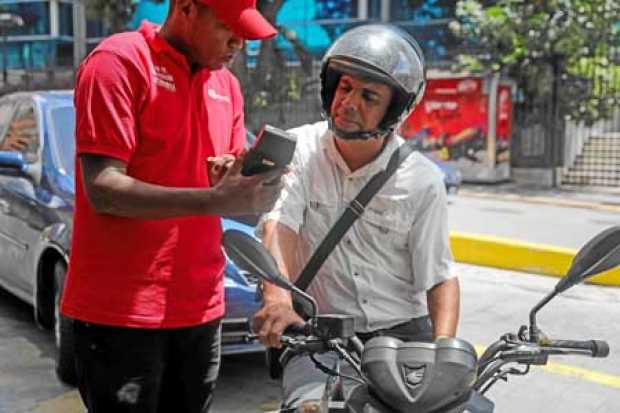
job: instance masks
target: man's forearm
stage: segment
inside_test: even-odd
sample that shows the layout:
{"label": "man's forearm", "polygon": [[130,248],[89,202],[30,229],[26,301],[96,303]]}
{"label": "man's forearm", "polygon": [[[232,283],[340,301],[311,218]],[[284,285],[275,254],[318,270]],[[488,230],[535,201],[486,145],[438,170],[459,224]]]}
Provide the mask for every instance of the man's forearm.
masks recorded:
{"label": "man's forearm", "polygon": [[268,211],[276,200],[282,186],[281,177],[283,170],[277,170],[246,177],[241,174],[243,157],[237,157],[219,179],[217,184],[211,187],[177,188],[153,184],[139,180],[127,174],[127,165],[119,160],[102,156],[85,154],[80,156],[83,186],[90,204],[97,213],[132,218],[157,219],[185,216],[208,215],[234,215],[253,214]]}
{"label": "man's forearm", "polygon": [[458,279],[456,277],[445,281],[435,286],[427,292],[427,298],[429,311],[433,326],[433,333],[435,337],[445,336],[455,337],[458,325],[460,304],[460,291]]}
{"label": "man's forearm", "polygon": [[[292,281],[295,277],[290,277],[297,271],[296,258],[296,253],[298,242],[298,235],[292,230],[276,221],[270,220],[264,224],[263,236],[262,239],[263,243],[275,259],[281,274]],[[291,293],[268,282],[264,284],[263,295],[265,303],[274,302],[291,302]]]}
{"label": "man's forearm", "polygon": [[94,190],[90,190],[89,197],[90,203],[97,212],[101,213],[130,218],[161,219],[182,216],[200,215],[211,214],[216,215],[225,211],[218,203],[219,199],[215,188],[175,188],[156,185],[140,181],[129,176],[114,172],[105,172],[94,185]]}

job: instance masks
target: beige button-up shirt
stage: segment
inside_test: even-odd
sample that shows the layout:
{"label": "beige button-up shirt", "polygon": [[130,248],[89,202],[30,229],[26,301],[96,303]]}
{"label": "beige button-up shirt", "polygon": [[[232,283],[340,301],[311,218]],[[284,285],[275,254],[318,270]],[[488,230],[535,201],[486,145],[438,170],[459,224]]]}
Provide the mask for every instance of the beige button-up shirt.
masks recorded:
{"label": "beige button-up shirt", "polygon": [[[416,317],[427,315],[426,291],[441,282],[451,278],[452,255],[449,247],[446,194],[440,170],[420,153],[414,151],[369,203],[363,215],[352,226],[325,262],[307,290],[317,300],[320,313],[338,313],[354,315],[356,331],[365,332],[390,327]],[[265,220],[275,220],[299,234],[300,242],[297,258],[301,269],[346,207],[356,196],[373,175],[386,168],[392,152],[404,141],[399,137],[390,138],[382,152],[374,161],[352,173],[335,146],[333,134],[328,131],[326,121],[290,130],[298,137],[296,152],[292,164],[292,172],[287,176],[285,187],[271,212],[263,216],[257,228],[260,236]]]}

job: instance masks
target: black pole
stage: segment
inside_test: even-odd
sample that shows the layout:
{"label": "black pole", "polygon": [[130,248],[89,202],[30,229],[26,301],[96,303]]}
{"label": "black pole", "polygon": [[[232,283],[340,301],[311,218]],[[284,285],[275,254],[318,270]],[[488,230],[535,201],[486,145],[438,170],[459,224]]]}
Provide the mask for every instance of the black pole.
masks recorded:
{"label": "black pole", "polygon": [[560,137],[558,131],[562,129],[558,126],[559,119],[558,84],[559,80],[560,68],[559,56],[555,53],[552,57],[552,104],[551,111],[552,115],[551,124],[551,136],[550,145],[552,174],[552,187],[557,188],[557,176],[558,150]]}
{"label": "black pole", "polygon": [[7,46],[8,39],[7,37],[6,30],[2,29],[0,29],[0,33],[2,34],[3,42],[3,86],[6,86],[8,78],[8,74],[7,65],[8,65]]}

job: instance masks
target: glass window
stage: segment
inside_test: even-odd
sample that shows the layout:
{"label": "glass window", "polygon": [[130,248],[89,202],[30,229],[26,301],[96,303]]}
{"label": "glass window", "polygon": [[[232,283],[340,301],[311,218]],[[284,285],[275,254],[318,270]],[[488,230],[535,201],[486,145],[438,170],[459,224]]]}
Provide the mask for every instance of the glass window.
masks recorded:
{"label": "glass window", "polygon": [[371,20],[380,20],[381,18],[381,5],[382,1],[380,0],[369,0],[368,3],[368,18]]}
{"label": "glass window", "polygon": [[75,129],[75,109],[71,106],[65,106],[51,109],[50,113],[52,121],[51,129],[52,143],[58,164],[58,167],[64,170],[66,174],[72,177],[74,176],[74,163],[75,141],[74,137]]}
{"label": "glass window", "polygon": [[14,102],[10,101],[6,101],[0,104],[0,150],[6,150],[2,148],[4,147],[3,136],[11,117],[14,105]]}
{"label": "glass window", "polygon": [[441,65],[450,61],[450,54],[459,48],[459,43],[449,28],[449,21],[454,15],[456,3],[452,3],[439,0],[427,0],[419,2],[417,7],[412,7],[410,0],[391,0],[390,7],[391,21],[413,35],[420,44],[424,51],[427,63],[431,65]]}
{"label": "glass window", "polygon": [[23,19],[24,25],[21,27],[17,27],[9,30],[9,35],[39,35],[50,34],[50,10],[49,1],[31,1],[27,2],[18,2],[14,4],[2,4],[3,12],[15,13]]}
{"label": "glass window", "polygon": [[390,20],[393,22],[407,21],[414,20],[416,16],[416,12],[417,8],[412,8],[409,0],[390,0]]}
{"label": "glass window", "polygon": [[73,5],[68,3],[59,3],[59,34],[67,36],[73,36]]}
{"label": "glass window", "polygon": [[[278,13],[277,24],[283,26],[289,31],[294,32],[299,43],[303,46],[305,50],[317,56],[322,55],[325,51],[341,33],[351,27],[358,15],[358,0],[285,0]],[[278,36],[276,43],[279,49],[286,54],[289,59],[294,58],[293,46],[282,36]]]}
{"label": "glass window", "polygon": [[[333,20],[357,18],[358,14],[358,6],[356,0],[316,0],[317,8],[317,19],[322,20]],[[322,26],[328,34],[332,41],[339,37],[342,33],[351,27],[350,24],[335,21],[331,24],[326,24]]]}
{"label": "glass window", "polygon": [[34,106],[29,102],[24,102],[19,104],[11,121],[1,145],[2,150],[21,152],[29,163],[38,161],[39,140],[36,116]]}

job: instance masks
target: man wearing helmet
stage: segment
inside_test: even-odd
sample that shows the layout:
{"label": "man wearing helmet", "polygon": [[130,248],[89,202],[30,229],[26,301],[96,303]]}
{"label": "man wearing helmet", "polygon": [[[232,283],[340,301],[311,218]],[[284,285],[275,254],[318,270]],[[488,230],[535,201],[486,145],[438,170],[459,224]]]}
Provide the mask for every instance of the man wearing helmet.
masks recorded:
{"label": "man wearing helmet", "polygon": [[[275,258],[283,274],[293,280],[344,210],[374,174],[385,169],[392,154],[404,141],[393,132],[421,99],[425,85],[423,56],[415,40],[397,28],[385,25],[367,25],[348,31],[332,45],[324,57],[321,78],[321,99],[327,121],[292,129],[298,137],[297,149],[285,187],[272,211],[263,217],[257,229]],[[452,257],[448,240],[446,195],[439,170],[423,156],[415,152],[404,161],[376,195],[324,263],[307,290],[317,301],[320,313],[350,314],[354,317],[356,331],[362,340],[381,334],[392,335],[408,341],[430,341],[440,336],[455,336],[459,311],[459,283],[451,271]],[[268,283],[264,287],[264,303],[254,320],[254,326],[264,344],[271,347],[280,347],[280,337],[287,326],[304,322],[293,310],[290,293]],[[296,356],[285,366],[283,380],[284,406],[295,406],[304,400],[319,399],[325,385],[325,376],[306,356]],[[329,354],[319,355],[328,366],[333,365]]]}

